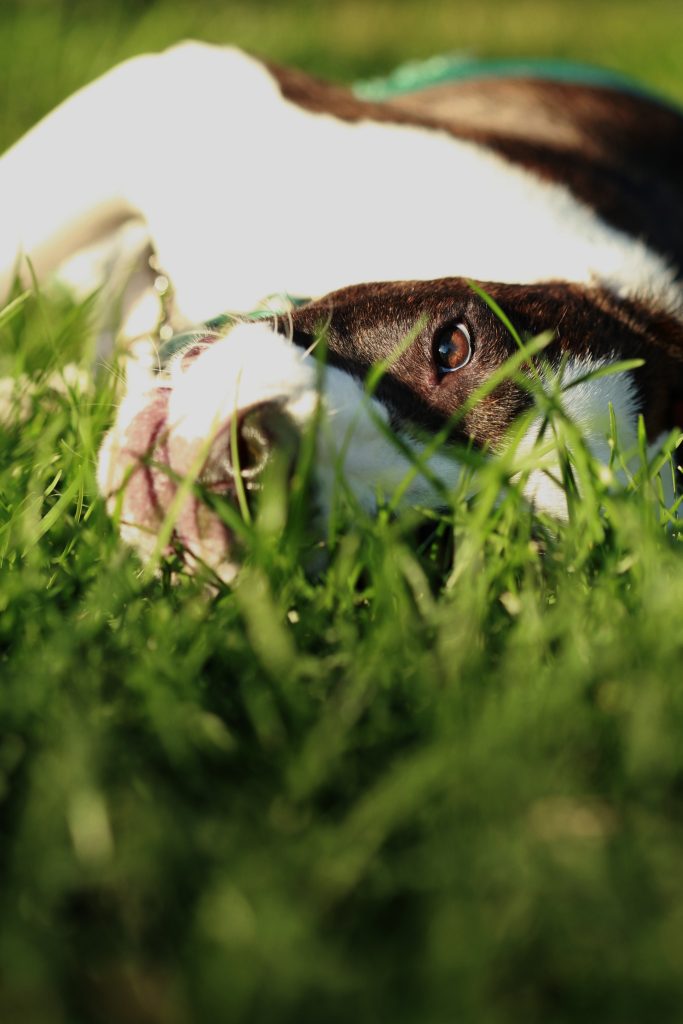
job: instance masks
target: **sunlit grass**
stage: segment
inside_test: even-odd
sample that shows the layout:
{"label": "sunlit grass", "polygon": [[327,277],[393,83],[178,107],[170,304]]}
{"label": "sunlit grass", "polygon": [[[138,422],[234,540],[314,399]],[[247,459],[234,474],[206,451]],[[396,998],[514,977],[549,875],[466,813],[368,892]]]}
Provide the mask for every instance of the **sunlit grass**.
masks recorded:
{"label": "sunlit grass", "polygon": [[553,57],[584,61],[624,72],[674,98],[683,99],[683,83],[680,72],[680,40],[683,35],[683,7],[674,0],[650,0],[646,10],[639,0],[478,0],[423,0],[419,5],[412,0],[288,0],[287,4],[271,0],[205,0],[192,4],[171,0],[112,2],[99,0],[7,0],[0,9],[0,145],[7,145],[68,94],[125,57],[147,50],[159,50],[185,37],[238,45],[283,63],[299,66],[325,77],[346,82],[388,71],[402,62],[453,52],[496,57]]}

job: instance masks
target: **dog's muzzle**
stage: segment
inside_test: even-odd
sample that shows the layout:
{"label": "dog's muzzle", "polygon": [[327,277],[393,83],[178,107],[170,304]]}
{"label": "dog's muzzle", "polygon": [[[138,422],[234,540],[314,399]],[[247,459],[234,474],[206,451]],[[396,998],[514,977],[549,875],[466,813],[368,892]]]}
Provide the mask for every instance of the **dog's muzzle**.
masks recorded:
{"label": "dog's muzzle", "polygon": [[122,536],[143,558],[178,551],[191,570],[202,564],[227,583],[233,578],[238,564],[237,539],[213,498],[228,502],[241,513],[252,504],[275,452],[293,467],[302,427],[310,420],[318,398],[313,367],[302,362],[302,353],[266,325],[248,324],[234,329],[228,334],[191,337],[176,349],[147,387],[128,391],[100,451],[98,480],[110,513],[119,524]]}
{"label": "dog's muzzle", "polygon": [[[98,482],[124,539],[146,560],[170,549],[180,552],[189,570],[203,564],[226,583],[232,581],[241,560],[235,530],[234,512],[246,517],[274,453],[285,452],[292,465],[298,440],[310,428],[316,428],[312,478],[316,516],[324,519],[341,493],[349,495],[358,508],[372,513],[379,502],[400,493],[399,503],[432,506],[442,501],[442,489],[434,485],[436,478],[457,480],[457,466],[438,452],[427,455],[424,474],[405,452],[410,447],[419,455],[423,445],[406,433],[394,444],[388,407],[366,392],[362,380],[335,365],[320,366],[314,357],[276,329],[273,321],[241,323],[224,335],[197,335],[176,350],[161,371],[138,384],[134,375],[99,455]],[[229,515],[220,515],[219,498],[233,506]]]}

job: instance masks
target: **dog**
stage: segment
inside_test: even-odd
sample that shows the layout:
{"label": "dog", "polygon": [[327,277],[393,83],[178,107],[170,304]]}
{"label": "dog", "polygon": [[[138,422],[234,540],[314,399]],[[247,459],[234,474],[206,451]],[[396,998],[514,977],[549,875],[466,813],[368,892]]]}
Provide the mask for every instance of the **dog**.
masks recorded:
{"label": "dog", "polygon": [[[529,392],[508,378],[477,402],[469,400],[517,351],[515,338],[496,311],[499,306],[523,339],[553,331],[544,364],[562,371],[570,411],[597,457],[607,462],[610,402],[623,444],[631,443],[642,415],[650,446],[681,422],[683,330],[683,120],[676,110],[638,91],[521,76],[486,77],[430,87],[383,102],[363,101],[351,91],[259,60],[234,48],[187,42],[165,52],[131,59],[72,96],[0,159],[0,290],[18,276],[70,275],[84,258],[102,295],[123,314],[123,336],[147,338],[99,456],[98,482],[125,540],[149,558],[168,522],[190,569],[202,564],[229,582],[237,570],[234,533],[183,478],[234,501],[255,487],[271,452],[299,436],[318,418],[314,500],[324,516],[341,473],[354,500],[367,511],[399,491],[403,502],[437,507],[462,470],[447,448],[455,440],[494,452],[504,446],[512,424],[530,407]],[[541,510],[562,515],[566,500],[554,473],[539,470],[529,475],[525,494]],[[236,316],[228,333],[212,326],[191,330],[225,312],[262,311],[261,317]],[[598,377],[592,372],[624,359],[644,359],[640,369]],[[181,332],[184,341],[160,360],[157,342]],[[327,363],[323,374],[315,354],[323,336]],[[380,363],[385,369],[370,389],[367,374]],[[525,438],[531,446],[540,429],[540,415]],[[442,434],[447,444],[436,448],[428,440]]]}

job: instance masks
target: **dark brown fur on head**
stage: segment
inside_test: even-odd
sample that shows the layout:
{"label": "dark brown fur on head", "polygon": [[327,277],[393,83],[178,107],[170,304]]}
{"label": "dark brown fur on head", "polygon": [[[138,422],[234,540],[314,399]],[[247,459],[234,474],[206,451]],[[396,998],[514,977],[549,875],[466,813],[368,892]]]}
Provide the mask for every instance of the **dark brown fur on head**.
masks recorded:
{"label": "dark brown fur on head", "polygon": [[[416,337],[391,363],[376,392],[386,404],[398,426],[415,426],[431,432],[441,427],[463,403],[517,348],[514,338],[482,297],[462,278],[449,278],[436,281],[362,284],[337,291],[294,312],[292,316],[277,318],[277,328],[303,347],[309,347],[320,330],[326,335],[329,363],[363,379],[374,363],[394,356],[412,333]],[[564,355],[589,363],[642,357],[646,364],[633,375],[638,401],[650,438],[677,424],[676,408],[681,394],[681,365],[683,358],[683,327],[669,315],[614,296],[607,290],[556,282],[528,285],[515,285],[485,282],[479,285],[502,309],[525,340],[551,330],[554,338],[542,356],[556,367]],[[529,406],[529,394],[511,381],[504,382],[466,415],[457,432],[480,445],[497,446],[516,415]],[[464,324],[471,337],[472,355],[468,364],[450,374],[441,374],[435,361],[435,336],[448,325]]]}

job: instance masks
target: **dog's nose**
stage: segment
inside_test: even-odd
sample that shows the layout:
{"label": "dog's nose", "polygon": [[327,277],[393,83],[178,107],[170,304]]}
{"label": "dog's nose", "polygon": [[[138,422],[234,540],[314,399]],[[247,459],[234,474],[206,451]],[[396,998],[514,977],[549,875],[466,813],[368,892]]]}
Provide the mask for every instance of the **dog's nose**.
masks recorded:
{"label": "dog's nose", "polygon": [[298,448],[299,433],[291,419],[277,402],[269,401],[251,407],[240,414],[237,429],[237,451],[240,474],[247,486],[255,489],[264,470],[273,457],[284,457],[292,467]]}

